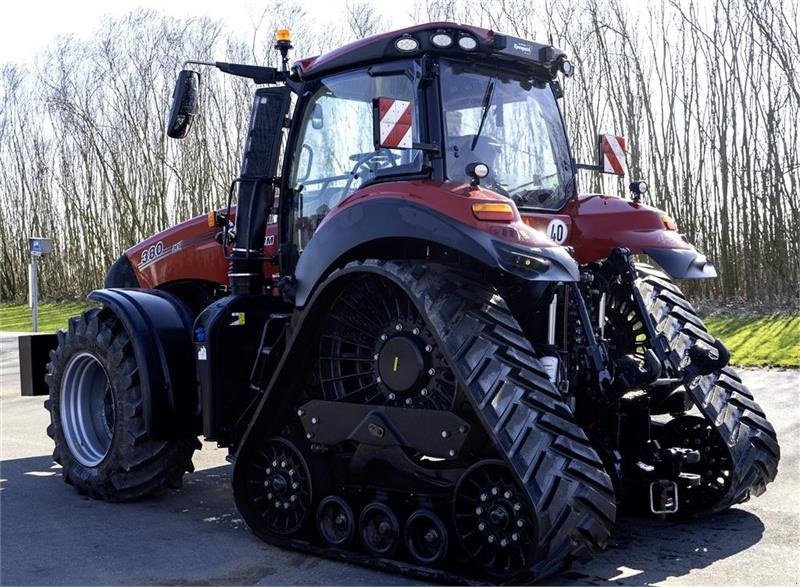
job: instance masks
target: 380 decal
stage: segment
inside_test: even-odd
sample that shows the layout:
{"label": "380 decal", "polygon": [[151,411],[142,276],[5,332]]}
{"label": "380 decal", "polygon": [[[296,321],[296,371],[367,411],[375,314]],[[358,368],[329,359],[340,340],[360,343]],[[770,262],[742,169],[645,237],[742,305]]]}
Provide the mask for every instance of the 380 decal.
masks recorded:
{"label": "380 decal", "polygon": [[165,249],[162,241],[160,241],[153,245],[148,248],[146,248],[142,251],[141,256],[140,265],[144,265],[154,260],[160,256],[164,254]]}

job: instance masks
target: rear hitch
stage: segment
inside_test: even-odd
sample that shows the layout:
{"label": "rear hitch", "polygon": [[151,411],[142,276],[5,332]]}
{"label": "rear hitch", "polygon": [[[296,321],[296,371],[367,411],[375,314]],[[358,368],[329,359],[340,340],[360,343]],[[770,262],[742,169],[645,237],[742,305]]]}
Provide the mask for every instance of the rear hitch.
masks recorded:
{"label": "rear hitch", "polygon": [[650,483],[649,489],[650,505],[651,513],[659,515],[677,513],[679,508],[678,491],[678,487],[675,481],[660,479]]}
{"label": "rear hitch", "polygon": [[684,489],[695,487],[701,483],[700,475],[683,471],[685,465],[694,464],[700,461],[701,456],[699,451],[685,448],[671,447],[673,448],[658,450],[656,466],[649,469],[640,468],[645,472],[667,478],[659,478],[649,483],[649,499],[651,513],[660,515],[677,513],[679,509],[678,488],[679,483]]}

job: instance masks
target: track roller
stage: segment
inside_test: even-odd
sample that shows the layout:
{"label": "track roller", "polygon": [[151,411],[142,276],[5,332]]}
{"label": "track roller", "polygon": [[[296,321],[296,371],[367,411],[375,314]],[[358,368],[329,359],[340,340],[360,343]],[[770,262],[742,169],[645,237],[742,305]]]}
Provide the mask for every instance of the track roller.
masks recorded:
{"label": "track roller", "polygon": [[380,502],[372,502],[363,509],[360,518],[360,535],[363,545],[370,554],[380,557],[390,556],[398,547],[400,540],[400,527],[396,515],[388,506]]}
{"label": "track roller", "polygon": [[317,525],[320,535],[327,544],[334,547],[346,547],[351,541],[355,532],[356,523],[352,509],[344,499],[338,496],[330,495],[322,500],[317,510]]}
{"label": "track roller", "polygon": [[449,541],[447,530],[441,519],[434,513],[428,510],[420,509],[411,514],[405,524],[405,544],[409,555],[416,564],[433,567],[438,565],[445,557],[448,551]]}

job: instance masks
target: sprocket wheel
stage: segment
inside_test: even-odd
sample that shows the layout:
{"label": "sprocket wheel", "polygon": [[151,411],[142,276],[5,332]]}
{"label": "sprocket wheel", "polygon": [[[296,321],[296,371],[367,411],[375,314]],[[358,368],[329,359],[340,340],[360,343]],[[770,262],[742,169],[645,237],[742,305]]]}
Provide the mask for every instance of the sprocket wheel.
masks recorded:
{"label": "sprocket wheel", "polygon": [[435,340],[413,303],[397,287],[385,280],[367,275],[342,291],[334,301],[323,326],[320,342],[319,369],[323,396],[329,400],[344,400],[349,402],[415,408],[449,410],[453,408],[457,389],[456,380],[443,355],[437,347]]}

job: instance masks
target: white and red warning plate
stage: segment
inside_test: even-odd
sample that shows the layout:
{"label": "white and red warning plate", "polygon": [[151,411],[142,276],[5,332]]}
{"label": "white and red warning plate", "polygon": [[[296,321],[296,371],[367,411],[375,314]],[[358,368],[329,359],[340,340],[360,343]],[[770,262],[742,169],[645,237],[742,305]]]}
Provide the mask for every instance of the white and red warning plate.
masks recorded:
{"label": "white and red warning plate", "polygon": [[375,110],[377,119],[375,140],[377,148],[390,148],[409,149],[413,148],[413,125],[412,106],[411,102],[407,101],[384,97],[375,98]]}
{"label": "white and red warning plate", "polygon": [[602,172],[610,174],[625,175],[626,171],[626,141],[624,137],[609,135],[600,135],[599,146]]}

